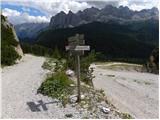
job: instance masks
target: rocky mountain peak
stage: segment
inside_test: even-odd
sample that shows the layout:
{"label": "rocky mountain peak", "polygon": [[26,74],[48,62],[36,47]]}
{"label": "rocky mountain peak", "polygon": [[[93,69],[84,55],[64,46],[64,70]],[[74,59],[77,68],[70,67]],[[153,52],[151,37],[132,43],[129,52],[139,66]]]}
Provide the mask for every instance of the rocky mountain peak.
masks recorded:
{"label": "rocky mountain peak", "polygon": [[55,28],[65,28],[70,26],[74,27],[79,25],[89,23],[94,21],[105,22],[111,21],[115,21],[122,24],[123,23],[135,21],[144,20],[142,21],[151,19],[158,20],[158,16],[159,12],[157,8],[147,9],[146,9],[139,11],[134,11],[130,9],[126,6],[121,6],[118,8],[111,5],[106,5],[105,7],[100,10],[100,9],[94,7],[88,8],[82,11],[78,11],[77,13],[73,13],[72,11],[69,11],[68,14],[66,14],[63,12],[61,12],[51,18],[50,27]]}

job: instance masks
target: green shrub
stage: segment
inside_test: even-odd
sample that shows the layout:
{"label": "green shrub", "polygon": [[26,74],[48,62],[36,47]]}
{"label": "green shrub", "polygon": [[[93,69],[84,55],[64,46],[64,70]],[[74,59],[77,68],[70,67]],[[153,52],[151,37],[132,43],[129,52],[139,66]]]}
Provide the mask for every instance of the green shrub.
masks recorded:
{"label": "green shrub", "polygon": [[121,115],[119,115],[123,118],[121,119],[133,119],[131,115],[127,113],[121,113]]}
{"label": "green shrub", "polygon": [[72,81],[71,81],[65,73],[66,72],[57,72],[55,73],[51,76],[49,77],[43,82],[38,90],[38,93],[41,93],[48,96],[55,98],[61,99],[65,96],[67,96],[67,95],[72,93],[72,89],[74,89],[70,87],[70,84],[74,82]]}
{"label": "green shrub", "polygon": [[91,68],[89,69],[91,63],[95,61],[96,59],[96,53],[93,51],[92,50],[90,54],[89,52],[89,55],[85,57],[82,57],[81,62],[81,80],[87,84],[94,86],[93,85],[92,79],[94,78],[93,73],[93,68]]}
{"label": "green shrub", "polygon": [[20,57],[12,46],[2,46],[1,51],[1,64],[5,66],[6,65],[11,65],[15,63],[16,59],[20,58],[21,56]]}
{"label": "green shrub", "polygon": [[15,52],[14,46],[15,48],[18,44],[18,40],[17,42],[15,38],[11,27],[5,27],[3,23],[7,20],[6,19],[2,14],[1,16],[1,36],[2,34],[1,39],[1,62],[2,66],[11,65],[15,63],[16,59],[20,58],[20,57],[16,51]]}
{"label": "green shrub", "polygon": [[29,53],[39,56],[52,56],[53,54],[53,50],[49,48],[47,48],[43,46],[35,44],[23,43],[21,43],[21,46],[24,53]]}

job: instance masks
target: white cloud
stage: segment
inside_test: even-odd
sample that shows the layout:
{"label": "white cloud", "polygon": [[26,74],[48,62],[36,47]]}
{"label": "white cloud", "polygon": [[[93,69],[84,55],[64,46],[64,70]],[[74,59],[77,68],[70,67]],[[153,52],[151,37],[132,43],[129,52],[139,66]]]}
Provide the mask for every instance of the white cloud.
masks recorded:
{"label": "white cloud", "polygon": [[28,7],[32,7],[40,10],[44,12],[44,11],[46,12],[48,16],[53,15],[54,15],[59,12],[62,11],[66,12],[66,13],[70,10],[74,11],[72,12],[77,12],[78,10],[82,10],[86,8],[91,7],[91,5],[90,5],[86,2],[81,2],[74,0],[22,0],[24,1],[20,0],[2,0],[3,4],[4,3],[15,5],[20,5]]}
{"label": "white cloud", "polygon": [[[70,10],[75,13],[76,12],[80,10],[83,10],[92,6],[100,8],[104,7],[107,4],[111,4],[116,6],[116,7],[121,5],[126,6],[127,6],[131,9],[134,10],[149,9],[156,6],[157,8],[159,4],[159,0],[1,0],[3,5],[3,3],[4,3],[12,5],[16,5],[18,6],[20,5],[24,7],[23,10],[24,13],[20,13],[19,11],[13,10],[7,8],[3,9],[3,14],[7,16],[8,16],[9,20],[14,24],[25,22],[49,22],[49,19],[56,14],[61,11],[68,13],[69,9]],[[25,12],[29,12],[29,9],[26,8],[29,8],[32,7],[44,13],[46,13],[46,16],[32,16]],[[34,12],[36,11],[31,11]]]}
{"label": "white cloud", "polygon": [[2,12],[4,16],[19,16],[20,15],[20,11],[19,13],[18,11],[6,8],[5,9],[4,8]]}
{"label": "white cloud", "polygon": [[15,10],[10,9],[6,8],[2,10],[2,14],[5,16],[7,16],[8,20],[13,24],[19,24],[29,22],[30,23],[45,22],[49,22],[50,20],[50,18],[48,18],[45,16],[32,16],[25,12],[21,13]]}
{"label": "white cloud", "polygon": [[128,6],[130,9],[135,10],[139,10],[137,11],[144,9],[151,9],[153,7],[157,7],[158,9],[159,5],[159,0],[120,0],[119,5]]}

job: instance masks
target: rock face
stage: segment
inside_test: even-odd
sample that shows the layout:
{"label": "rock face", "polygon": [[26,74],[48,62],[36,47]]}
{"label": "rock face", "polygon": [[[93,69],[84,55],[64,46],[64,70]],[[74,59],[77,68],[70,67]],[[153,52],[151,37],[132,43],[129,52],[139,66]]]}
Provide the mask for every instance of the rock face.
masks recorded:
{"label": "rock face", "polygon": [[[21,56],[23,56],[23,52],[19,43],[15,48],[16,52]],[[19,40],[17,36],[13,25],[9,26],[12,28],[13,35],[15,40],[18,42],[19,42]]]}
{"label": "rock face", "polygon": [[159,18],[159,13],[158,9],[154,7],[155,8],[150,9],[146,9],[139,11],[133,11],[131,10],[127,7],[120,6],[119,8],[114,7],[111,5],[107,5],[106,7],[100,10],[97,8],[91,7],[93,8],[88,8],[83,11],[79,11],[76,13],[75,14],[70,11],[69,12],[68,14],[61,12],[51,18],[50,24],[49,26],[54,29],[60,28],[73,27],[78,26],[82,24],[85,24],[96,21],[101,22],[105,22],[112,21],[117,22],[122,24],[135,21],[143,21],[151,19],[158,20]]}
{"label": "rock face", "polygon": [[159,72],[159,48],[155,48],[152,52],[147,63],[147,67],[146,65],[147,68],[147,71],[153,73],[158,74]]}
{"label": "rock face", "polygon": [[[1,16],[1,20],[2,30],[4,31],[1,31],[5,34],[4,37],[5,35],[9,38],[7,39],[2,39],[2,46],[4,42],[5,46],[7,44],[8,46],[12,45],[10,46],[14,47],[15,51],[19,54],[17,55],[23,56],[23,52],[19,43],[19,40],[17,36],[13,25],[8,22],[7,18],[2,15]],[[8,41],[3,41],[6,40]],[[9,33],[11,34],[8,34]],[[3,34],[2,35],[3,37]]]}
{"label": "rock face", "polygon": [[75,14],[70,11],[68,12],[70,13],[66,14],[63,12],[58,13],[56,16],[51,18],[50,26],[54,26],[54,28],[60,28],[73,27],[80,23],[81,19],[80,17],[79,17]]}

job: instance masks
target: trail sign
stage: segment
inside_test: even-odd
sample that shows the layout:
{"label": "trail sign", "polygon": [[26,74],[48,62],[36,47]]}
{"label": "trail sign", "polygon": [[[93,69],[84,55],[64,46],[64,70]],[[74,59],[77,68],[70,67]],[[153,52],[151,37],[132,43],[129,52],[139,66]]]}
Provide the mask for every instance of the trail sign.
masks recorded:
{"label": "trail sign", "polygon": [[87,50],[85,51],[90,50],[90,46],[82,46],[76,45],[78,46],[66,46],[66,50],[78,51],[82,51]]}
{"label": "trail sign", "polygon": [[80,55],[85,53],[84,52],[84,51],[88,51],[90,50],[90,46],[85,46],[85,43],[84,36],[82,33],[81,35],[77,34],[76,35],[68,38],[68,46],[64,47],[66,48],[66,51],[70,51],[72,54],[76,56],[76,65],[77,79],[78,95],[77,103],[78,101],[79,103],[81,98],[80,89]]}

